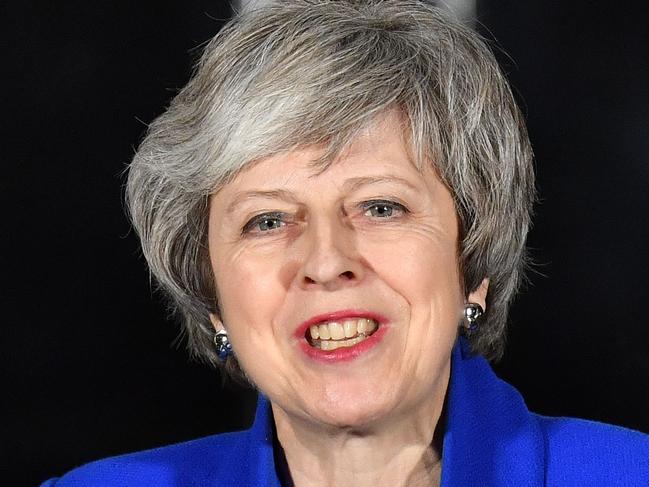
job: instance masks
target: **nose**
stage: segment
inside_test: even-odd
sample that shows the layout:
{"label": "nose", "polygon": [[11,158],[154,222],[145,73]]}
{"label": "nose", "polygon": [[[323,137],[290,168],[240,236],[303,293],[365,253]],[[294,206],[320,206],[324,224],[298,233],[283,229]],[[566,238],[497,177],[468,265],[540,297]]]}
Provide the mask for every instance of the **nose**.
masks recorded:
{"label": "nose", "polygon": [[331,291],[348,286],[353,286],[363,279],[363,266],[358,252],[354,231],[343,223],[322,218],[317,221],[311,222],[310,228],[303,234],[305,250],[298,277],[300,286],[305,289],[320,288]]}

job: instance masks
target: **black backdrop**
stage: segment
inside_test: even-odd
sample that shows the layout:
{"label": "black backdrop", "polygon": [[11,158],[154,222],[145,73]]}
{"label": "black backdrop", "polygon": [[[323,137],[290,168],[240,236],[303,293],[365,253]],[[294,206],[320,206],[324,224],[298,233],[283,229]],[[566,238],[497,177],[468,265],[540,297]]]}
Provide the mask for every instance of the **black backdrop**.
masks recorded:
{"label": "black backdrop", "polygon": [[[188,77],[196,47],[213,35],[230,12],[227,3],[218,1],[170,2],[76,2],[9,1],[0,6],[3,57],[0,119],[2,130],[0,193],[3,214],[0,241],[2,323],[0,459],[4,485],[30,485],[94,458],[170,443],[248,425],[254,406],[254,394],[222,387],[218,373],[188,361],[183,349],[171,344],[178,333],[151,289],[139,248],[122,211],[122,173],[148,122],[157,115]],[[535,0],[479,3],[480,29],[512,57],[499,56],[524,106],[536,155],[540,198],[530,242],[537,265],[531,284],[514,306],[508,351],[496,371],[522,391],[531,409],[545,414],[578,416],[619,424],[649,432],[649,362],[648,357],[649,239],[649,39],[643,13],[603,2],[550,2]]]}

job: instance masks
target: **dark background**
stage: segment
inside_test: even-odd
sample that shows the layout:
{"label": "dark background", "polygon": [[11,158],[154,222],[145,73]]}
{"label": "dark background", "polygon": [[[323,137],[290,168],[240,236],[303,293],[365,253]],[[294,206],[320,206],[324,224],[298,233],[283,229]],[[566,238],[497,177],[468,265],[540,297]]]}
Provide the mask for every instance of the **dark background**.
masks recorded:
{"label": "dark background", "polygon": [[[199,46],[215,34],[230,12],[226,2],[121,2],[98,0],[57,2],[11,1],[0,4],[2,53],[0,202],[2,206],[0,263],[2,315],[0,365],[1,388],[0,465],[3,485],[31,485],[95,458],[152,447],[247,426],[254,407],[254,394],[222,386],[218,372],[189,362],[182,346],[173,345],[178,330],[151,289],[147,272],[122,208],[123,173],[146,126],[187,80]],[[609,422],[649,432],[649,264],[649,192],[649,38],[644,9],[603,2],[511,1],[478,3],[479,29],[510,56],[498,55],[523,105],[536,155],[540,200],[530,241],[537,271],[514,307],[508,350],[496,371],[522,392],[532,410],[551,415],[569,415]]]}

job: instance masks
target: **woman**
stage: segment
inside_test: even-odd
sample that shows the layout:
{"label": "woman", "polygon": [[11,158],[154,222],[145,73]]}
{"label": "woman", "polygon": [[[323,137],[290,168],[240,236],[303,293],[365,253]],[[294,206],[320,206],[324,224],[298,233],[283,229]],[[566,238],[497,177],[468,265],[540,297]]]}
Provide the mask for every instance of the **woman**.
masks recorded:
{"label": "woman", "polygon": [[355,485],[644,485],[649,483],[649,439],[640,433],[585,421],[541,417],[528,412],[518,392],[494,376],[486,361],[502,354],[507,309],[521,279],[533,191],[531,152],[522,119],[492,55],[478,36],[425,3],[405,0],[364,1],[290,0],[242,14],[227,25],[207,47],[194,77],[152,125],[130,168],[127,193],[130,212],[152,272],[181,315],[192,352],[255,386],[261,394],[252,429],[91,463],[43,485]]}

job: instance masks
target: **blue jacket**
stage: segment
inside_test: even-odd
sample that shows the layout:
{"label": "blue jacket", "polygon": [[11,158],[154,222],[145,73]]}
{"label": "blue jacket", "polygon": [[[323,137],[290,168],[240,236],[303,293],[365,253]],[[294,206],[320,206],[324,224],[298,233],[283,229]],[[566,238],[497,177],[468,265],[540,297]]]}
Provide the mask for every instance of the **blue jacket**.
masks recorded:
{"label": "blue jacket", "polygon": [[[521,396],[514,388],[497,378],[484,358],[469,355],[466,341],[460,340],[453,351],[451,377],[447,407],[447,421],[443,444],[442,487],[559,486],[649,486],[649,436],[622,428],[584,420],[546,417],[529,412]],[[274,464],[272,415],[268,401],[261,396],[253,426],[247,431],[217,435],[151,450],[100,460],[75,469],[60,478],[46,481],[41,487],[221,486],[280,487]]]}

